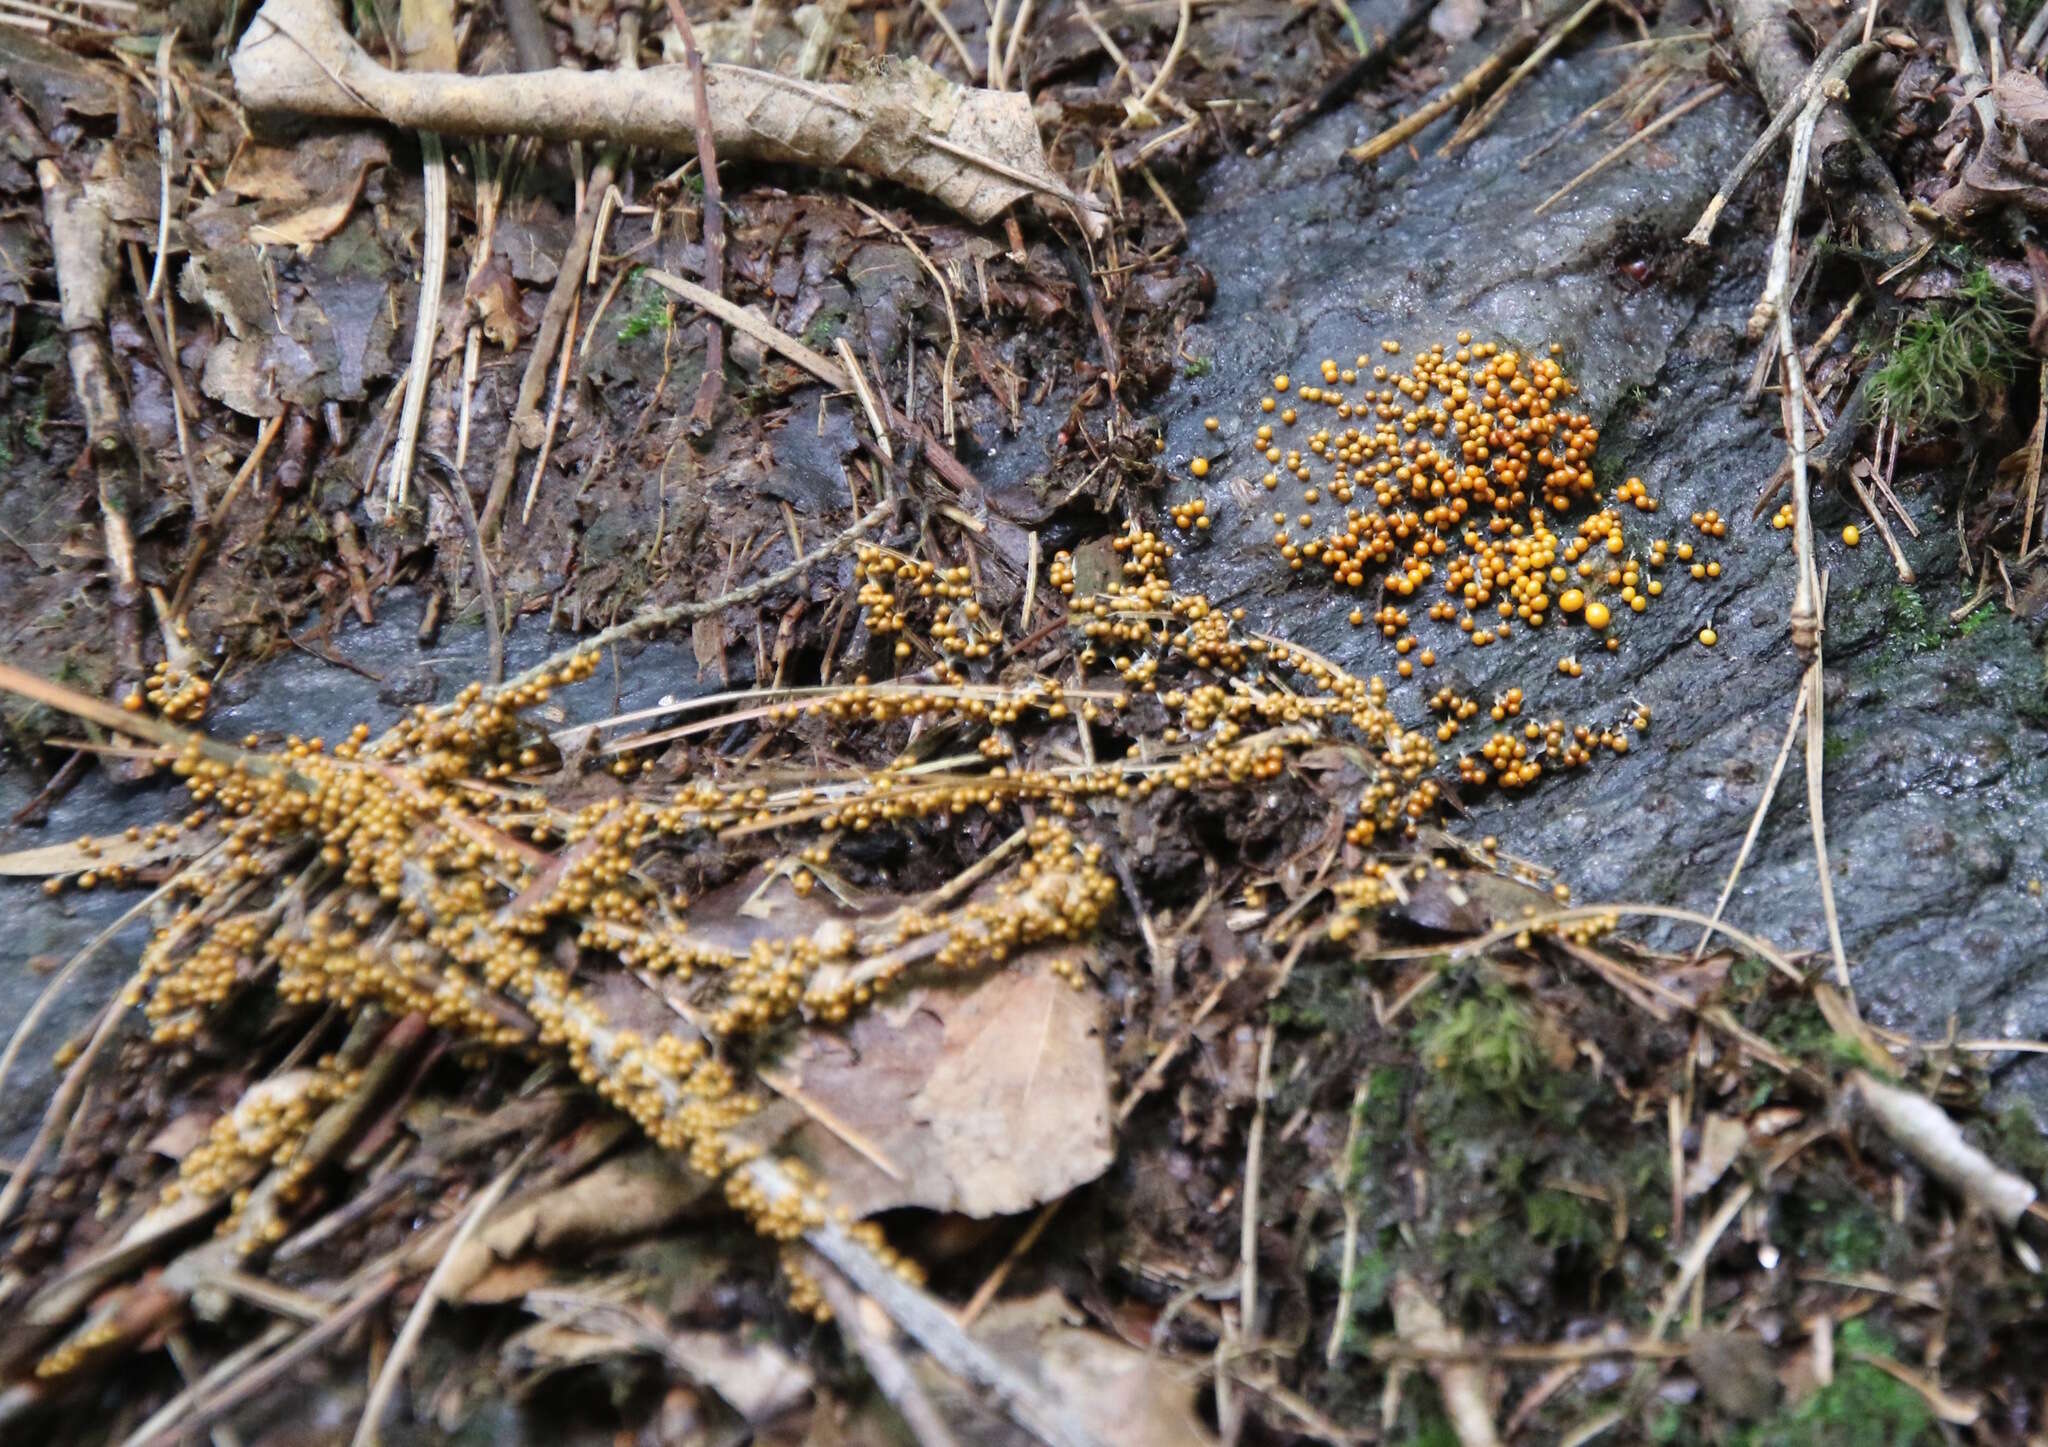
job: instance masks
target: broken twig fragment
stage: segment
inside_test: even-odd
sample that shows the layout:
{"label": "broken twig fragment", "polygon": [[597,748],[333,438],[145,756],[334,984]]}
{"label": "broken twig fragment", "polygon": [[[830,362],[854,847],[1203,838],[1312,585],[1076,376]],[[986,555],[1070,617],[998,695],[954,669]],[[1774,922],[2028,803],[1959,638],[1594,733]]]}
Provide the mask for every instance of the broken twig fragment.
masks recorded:
{"label": "broken twig fragment", "polygon": [[[719,156],[846,168],[889,179],[926,193],[976,223],[989,221],[1019,200],[1031,195],[1071,211],[1092,236],[1106,223],[1099,206],[1069,189],[1047,163],[1028,96],[959,87],[918,62],[897,61],[850,85],[810,83],[744,67],[705,66],[711,139]],[[693,147],[699,116],[686,66],[664,66],[641,71],[548,71],[492,76],[396,73],[377,63],[349,36],[327,0],[267,0],[236,51],[232,64],[239,100],[250,110],[382,121],[405,128],[468,136],[532,135],[678,150]]]}
{"label": "broken twig fragment", "polygon": [[1891,1139],[1933,1175],[2010,1230],[2017,1226],[2039,1194],[2032,1184],[2000,1167],[1968,1141],[1950,1116],[1937,1105],[1917,1093],[1885,1083],[1863,1070],[1852,1072],[1849,1081],[1867,1113]]}

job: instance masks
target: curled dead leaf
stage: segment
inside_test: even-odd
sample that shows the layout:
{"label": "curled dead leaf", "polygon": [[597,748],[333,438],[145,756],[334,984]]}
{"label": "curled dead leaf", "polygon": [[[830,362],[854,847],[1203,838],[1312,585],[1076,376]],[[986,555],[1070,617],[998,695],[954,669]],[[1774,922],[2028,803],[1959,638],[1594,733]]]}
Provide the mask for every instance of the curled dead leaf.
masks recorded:
{"label": "curled dead leaf", "polygon": [[[1103,1447],[1206,1447],[1217,1439],[1196,1410],[1197,1386],[1167,1361],[1076,1323],[1057,1291],[1036,1296],[997,1302],[980,1317],[974,1333],[996,1353],[1040,1381]],[[1002,1430],[983,1415],[987,1409],[956,1380],[945,1375],[926,1358],[919,1358],[915,1367],[936,1404],[956,1426],[962,1441],[989,1441]]]}
{"label": "curled dead leaf", "polygon": [[919,989],[859,1017],[842,1031],[811,1030],[765,1078],[811,1117],[793,1143],[831,1181],[833,1198],[858,1216],[910,1204],[980,1217],[1019,1212],[1056,1198],[1101,1174],[1113,1158],[1108,1071],[1100,1034],[1098,998],[1051,971],[1052,952],[1035,950],[981,981]]}

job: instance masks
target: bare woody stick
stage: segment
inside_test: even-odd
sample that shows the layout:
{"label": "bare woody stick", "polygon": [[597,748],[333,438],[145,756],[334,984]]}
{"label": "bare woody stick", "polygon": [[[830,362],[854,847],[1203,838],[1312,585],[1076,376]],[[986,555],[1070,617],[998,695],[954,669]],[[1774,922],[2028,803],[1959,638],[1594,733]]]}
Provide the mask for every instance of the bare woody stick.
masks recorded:
{"label": "bare woody stick", "polygon": [[[1048,166],[1028,96],[956,86],[926,67],[900,64],[850,86],[812,83],[742,67],[707,65],[705,121],[719,156],[845,168],[889,179],[927,193],[977,224],[991,220],[1022,198],[1035,197],[1072,212],[1091,235],[1099,235],[1107,220],[1095,202],[1075,194]],[[327,0],[266,0],[232,59],[238,97],[247,109],[385,122],[450,135],[502,137],[511,134],[673,149],[699,131],[699,112],[686,67],[664,66],[638,72],[552,70],[526,75],[399,74],[379,65],[347,34]]]}
{"label": "bare woody stick", "polygon": [[[704,283],[711,293],[723,297],[725,245],[721,188],[712,127],[699,127],[696,139],[703,190]],[[692,437],[702,438],[708,430],[722,390],[724,362],[724,327],[715,315],[706,319],[706,348],[704,368],[688,423]],[[668,9],[682,39],[696,108],[701,115],[710,113],[705,64],[682,0],[667,0]]]}
{"label": "bare woody stick", "polygon": [[37,165],[59,294],[60,324],[65,336],[72,379],[86,426],[86,456],[96,478],[112,605],[117,666],[132,676],[141,673],[140,615],[141,592],[127,512],[126,483],[131,481],[129,452],[120,403],[102,339],[106,329],[106,309],[112,285],[111,224],[107,211],[67,177],[56,160],[42,160]]}
{"label": "bare woody stick", "polygon": [[1685,239],[1688,244],[1699,246],[1707,245],[1719,216],[1747,176],[1760,162],[1805,106],[1813,91],[1854,35],[1854,26],[1844,25],[1816,58],[1806,76],[1780,106],[1763,131],[1730,172]]}

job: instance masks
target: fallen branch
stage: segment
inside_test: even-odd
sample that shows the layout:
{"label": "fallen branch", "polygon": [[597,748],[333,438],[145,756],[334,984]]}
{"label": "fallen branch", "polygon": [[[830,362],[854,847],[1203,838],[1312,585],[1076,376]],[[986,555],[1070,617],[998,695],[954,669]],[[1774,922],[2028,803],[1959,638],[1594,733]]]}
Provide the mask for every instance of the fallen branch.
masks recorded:
{"label": "fallen branch", "polygon": [[[1896,180],[1840,106],[1830,101],[1819,116],[1806,169],[1811,179],[1830,193],[1843,231],[1854,234],[1866,250],[1888,258],[1902,258],[1918,251],[1929,242],[1925,228],[1912,217]],[[1796,33],[1791,12],[1776,0],[1730,0],[1729,17],[1736,49],[1767,104],[1775,111],[1785,108],[1799,92],[1813,65]]]}
{"label": "fallen branch", "polygon": [[[706,66],[709,130],[719,155],[858,170],[921,190],[977,223],[988,221],[1029,195],[1071,211],[1092,237],[1107,224],[1102,210],[1056,177],[1046,160],[1028,96],[959,87],[917,62],[898,62],[853,85],[814,84],[741,67]],[[686,66],[661,66],[644,71],[548,72],[486,76],[396,73],[378,64],[348,35],[327,0],[266,0],[234,54],[232,66],[239,98],[248,109],[358,120],[378,119],[400,127],[466,136],[522,135],[676,149],[696,136],[700,118]]]}
{"label": "fallen branch", "polygon": [[126,494],[132,487],[121,407],[103,337],[107,334],[106,309],[112,286],[112,222],[105,208],[65,174],[55,160],[41,160],[37,166],[59,295],[59,321],[65,337],[73,384],[85,422],[86,444],[83,460],[96,479],[112,601],[116,665],[128,675],[141,674],[140,588]]}
{"label": "fallen branch", "polygon": [[2015,1228],[2039,1194],[2032,1184],[1999,1166],[1965,1139],[1958,1125],[1938,1106],[1918,1094],[1888,1084],[1859,1069],[1848,1077],[1866,1113],[1903,1150],[1930,1173],[2009,1229]]}
{"label": "fallen branch", "polygon": [[1805,106],[1813,91],[1854,35],[1854,27],[1845,24],[1816,58],[1806,75],[1778,107],[1765,128],[1729,173],[1684,240],[1691,245],[1706,247],[1720,215],[1736,191]]}

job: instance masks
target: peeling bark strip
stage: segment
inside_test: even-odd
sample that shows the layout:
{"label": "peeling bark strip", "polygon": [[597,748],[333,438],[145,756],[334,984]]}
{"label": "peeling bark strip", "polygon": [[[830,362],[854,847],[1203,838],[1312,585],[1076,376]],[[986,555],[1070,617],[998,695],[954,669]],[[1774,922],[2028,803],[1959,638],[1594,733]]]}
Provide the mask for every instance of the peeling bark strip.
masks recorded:
{"label": "peeling bark strip", "polygon": [[[848,168],[902,183],[930,195],[976,223],[987,222],[1027,195],[1070,209],[1093,236],[1106,224],[1100,208],[1071,191],[1049,168],[1027,96],[960,87],[917,62],[897,61],[850,85],[814,84],[737,66],[705,67],[712,138],[720,156]],[[347,34],[327,0],[266,0],[232,57],[238,99],[249,109],[352,119],[380,119],[399,127],[468,136],[526,134],[559,140],[591,140],[678,150],[692,146],[698,117],[686,66],[663,66],[640,72],[556,70],[488,76],[395,73],[378,64]]]}

